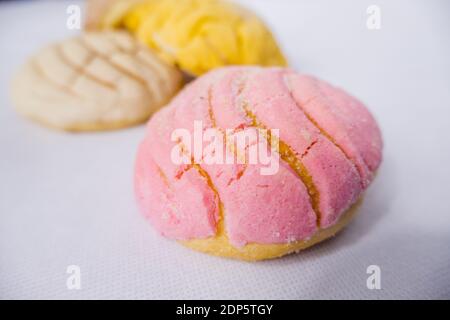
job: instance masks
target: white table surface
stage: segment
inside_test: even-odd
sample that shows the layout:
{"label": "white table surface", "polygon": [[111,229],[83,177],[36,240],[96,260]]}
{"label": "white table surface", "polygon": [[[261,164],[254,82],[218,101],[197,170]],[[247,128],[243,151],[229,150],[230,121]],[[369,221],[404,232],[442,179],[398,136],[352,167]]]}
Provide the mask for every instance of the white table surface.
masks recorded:
{"label": "white table surface", "polygon": [[[375,298],[450,298],[450,6],[449,1],[349,0],[290,1],[250,0],[244,2],[262,15],[272,27],[295,68],[338,84],[364,101],[378,119],[385,140],[384,161],[375,181],[368,191],[359,216],[345,231],[335,238],[300,254],[262,263],[247,263],[212,257],[191,251],[159,236],[137,211],[132,190],[132,174],[135,152],[144,130],[143,126],[115,132],[88,134],[66,134],[45,129],[19,117],[13,110],[8,94],[11,75],[27,56],[46,43],[76,33],[66,29],[66,6],[79,1],[22,1],[0,4],[0,298],[78,298],[193,299],[220,298],[226,299]],[[366,7],[376,3],[381,9],[381,29],[374,31],[366,28]],[[81,290],[67,290],[67,265],[78,265],[81,270]],[[366,268],[374,264],[381,268],[381,290],[368,290]]]}

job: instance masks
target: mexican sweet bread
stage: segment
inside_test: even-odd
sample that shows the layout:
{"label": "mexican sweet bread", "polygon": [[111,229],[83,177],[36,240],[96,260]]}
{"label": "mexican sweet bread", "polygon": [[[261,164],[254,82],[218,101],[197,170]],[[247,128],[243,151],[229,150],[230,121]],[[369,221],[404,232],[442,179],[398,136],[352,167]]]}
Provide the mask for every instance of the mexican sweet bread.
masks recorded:
{"label": "mexican sweet bread", "polygon": [[182,77],[179,71],[163,62],[148,48],[138,43],[133,37],[122,31],[88,32],[76,37],[48,46],[29,59],[14,77],[12,87],[12,98],[17,110],[22,114],[47,126],[72,131],[104,130],[125,127],[146,121],[152,113],[168,102],[181,86]]}
{"label": "mexican sweet bread", "polygon": [[140,40],[156,51],[166,61],[177,66],[190,75],[197,76],[217,67],[228,65],[241,65],[286,66],[286,61],[271,32],[262,21],[254,13],[226,0],[93,0],[88,0],[86,28],[90,29],[123,28],[131,32]]}
{"label": "mexican sweet bread", "polygon": [[[380,131],[373,117],[363,104],[342,90],[318,79],[283,68],[239,67],[227,67],[212,71],[185,87],[169,105],[156,113],[148,123],[146,134],[138,150],[135,168],[135,189],[141,210],[159,232],[169,238],[178,240],[187,247],[214,255],[247,260],[270,259],[303,249],[332,236],[347,224],[355,213],[364,191],[369,186],[381,161],[382,143]],[[205,146],[197,156],[194,144],[198,142],[198,127],[205,133],[209,130],[223,133],[225,153],[245,159],[240,162],[205,161],[218,149],[210,150]],[[248,161],[250,147],[265,141],[280,165],[270,174],[262,174],[263,163]],[[266,134],[247,139],[245,144],[237,145],[233,137],[256,129]],[[193,139],[185,139],[173,134],[181,130]],[[183,162],[173,161],[176,154],[189,161]]]}

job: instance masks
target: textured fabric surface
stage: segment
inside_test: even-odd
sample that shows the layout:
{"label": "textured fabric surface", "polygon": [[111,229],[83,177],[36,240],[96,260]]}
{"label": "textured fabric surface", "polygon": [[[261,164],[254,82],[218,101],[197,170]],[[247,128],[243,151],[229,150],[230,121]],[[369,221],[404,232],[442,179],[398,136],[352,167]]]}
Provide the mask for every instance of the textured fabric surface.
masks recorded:
{"label": "textured fabric surface", "polygon": [[[98,134],[69,134],[50,131],[23,119],[14,113],[8,94],[9,80],[15,69],[35,50],[46,43],[76,33],[65,28],[67,5],[78,2],[38,1],[0,4],[0,57],[0,151],[0,298],[60,298],[64,299],[123,298],[144,299],[161,298],[290,299],[313,298],[375,299],[384,298],[450,298],[450,206],[447,200],[450,177],[450,150],[449,141],[450,115],[450,60],[448,5],[447,1],[377,1],[381,11],[381,29],[377,31],[366,29],[366,10],[372,1],[288,1],[250,0],[242,2],[255,9],[273,28],[292,65],[300,71],[313,74],[347,89],[368,105],[380,124],[385,142],[384,160],[375,180],[367,192],[359,216],[337,237],[300,254],[273,261],[254,263],[232,261],[196,253],[158,235],[137,211],[132,188],[132,174],[136,148],[144,133],[143,127]],[[366,268],[377,264],[381,270],[381,290],[368,290]],[[81,290],[67,290],[68,265],[78,265],[81,271]]]}

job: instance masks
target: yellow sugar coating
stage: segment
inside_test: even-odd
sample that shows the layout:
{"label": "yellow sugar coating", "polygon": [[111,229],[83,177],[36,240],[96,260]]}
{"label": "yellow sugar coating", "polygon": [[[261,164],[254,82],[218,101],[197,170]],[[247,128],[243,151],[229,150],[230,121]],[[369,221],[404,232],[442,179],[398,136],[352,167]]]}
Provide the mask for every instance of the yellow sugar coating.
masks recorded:
{"label": "yellow sugar coating", "polygon": [[172,64],[177,65],[183,70],[193,75],[200,75],[214,68],[229,65],[241,65],[286,66],[286,61],[273,36],[263,22],[253,13],[231,2],[224,0],[153,0],[131,1],[122,0],[113,2],[100,22],[102,28],[123,27],[130,31],[140,40],[158,52],[163,59]]}

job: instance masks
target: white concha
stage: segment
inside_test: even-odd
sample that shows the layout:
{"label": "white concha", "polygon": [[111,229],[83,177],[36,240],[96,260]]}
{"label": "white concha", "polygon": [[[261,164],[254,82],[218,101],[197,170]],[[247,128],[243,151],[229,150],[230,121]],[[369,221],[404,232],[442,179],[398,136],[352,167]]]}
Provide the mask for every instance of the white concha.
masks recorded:
{"label": "white concha", "polygon": [[76,37],[49,46],[43,49],[30,59],[19,71],[13,80],[12,97],[18,111],[22,114],[48,126],[73,131],[104,130],[130,126],[147,120],[151,114],[168,102],[176,93],[181,86],[182,76],[179,71],[163,62],[148,48],[140,44],[125,32],[114,32],[88,32]]}

